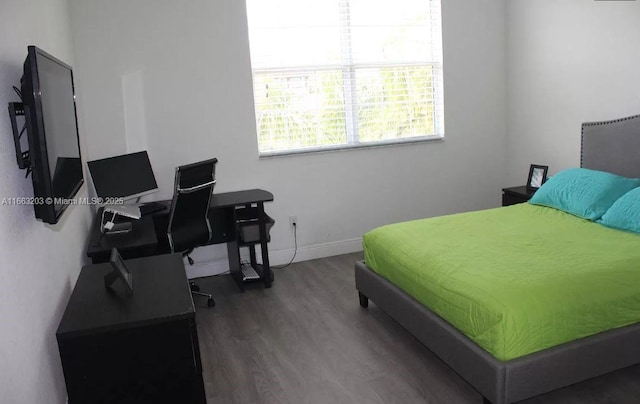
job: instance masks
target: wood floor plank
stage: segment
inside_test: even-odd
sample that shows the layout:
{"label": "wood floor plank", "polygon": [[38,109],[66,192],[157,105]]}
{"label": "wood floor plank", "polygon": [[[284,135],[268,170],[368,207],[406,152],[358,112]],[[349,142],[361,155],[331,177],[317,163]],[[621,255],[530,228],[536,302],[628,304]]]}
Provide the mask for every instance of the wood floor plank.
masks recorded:
{"label": "wood floor plank", "polygon": [[[210,404],[217,403],[331,403],[481,403],[482,399],[475,390],[405,330],[372,303],[367,310],[360,307],[354,281],[353,264],[362,258],[362,252],[293,264],[287,268],[274,270],[275,280],[271,289],[264,289],[260,284],[252,285],[242,294],[227,275],[197,280],[203,290],[213,292],[216,302],[215,308],[207,308],[204,301],[197,302],[197,321],[207,399]],[[640,403],[640,365],[638,365],[521,402],[526,404],[543,403]]]}

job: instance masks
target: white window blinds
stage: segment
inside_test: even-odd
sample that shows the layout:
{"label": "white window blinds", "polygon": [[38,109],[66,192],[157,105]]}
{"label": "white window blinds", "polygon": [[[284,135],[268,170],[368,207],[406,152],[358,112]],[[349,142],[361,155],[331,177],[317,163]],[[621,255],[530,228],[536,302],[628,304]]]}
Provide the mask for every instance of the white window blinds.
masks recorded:
{"label": "white window blinds", "polygon": [[247,8],[259,150],[262,155],[358,146],[363,145],[442,137],[444,133],[443,110],[441,18],[440,0],[246,0]]}

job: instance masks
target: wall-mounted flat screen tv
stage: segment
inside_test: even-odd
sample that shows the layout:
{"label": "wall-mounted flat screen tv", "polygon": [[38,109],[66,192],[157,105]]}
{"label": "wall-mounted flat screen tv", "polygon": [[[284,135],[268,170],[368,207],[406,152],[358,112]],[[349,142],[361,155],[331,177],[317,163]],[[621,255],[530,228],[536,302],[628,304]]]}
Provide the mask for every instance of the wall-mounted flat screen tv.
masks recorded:
{"label": "wall-mounted flat screen tv", "polygon": [[84,182],[82,169],[72,67],[34,46],[28,46],[28,55],[24,63],[24,72],[21,82],[21,92],[29,145],[28,163],[31,170],[35,201],[34,205],[36,217],[47,223],[55,224],[78,191]]}

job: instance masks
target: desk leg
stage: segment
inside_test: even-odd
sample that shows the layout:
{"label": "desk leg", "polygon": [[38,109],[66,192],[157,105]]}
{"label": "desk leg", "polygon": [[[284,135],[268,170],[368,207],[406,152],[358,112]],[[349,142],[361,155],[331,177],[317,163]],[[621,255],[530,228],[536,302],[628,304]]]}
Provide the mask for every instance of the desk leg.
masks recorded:
{"label": "desk leg", "polygon": [[254,269],[258,267],[257,261],[256,257],[255,246],[256,245],[252,244],[250,246],[249,244],[250,259],[250,263],[251,265]]}
{"label": "desk leg", "polygon": [[270,288],[272,283],[272,274],[269,262],[268,247],[268,238],[266,228],[266,216],[264,210],[264,202],[258,202],[259,219],[259,231],[261,248],[263,271],[263,281],[266,288]]}
{"label": "desk leg", "polygon": [[235,240],[227,242],[228,261],[229,265],[230,275],[242,292],[244,292],[243,273],[242,275],[240,260],[238,241]]}

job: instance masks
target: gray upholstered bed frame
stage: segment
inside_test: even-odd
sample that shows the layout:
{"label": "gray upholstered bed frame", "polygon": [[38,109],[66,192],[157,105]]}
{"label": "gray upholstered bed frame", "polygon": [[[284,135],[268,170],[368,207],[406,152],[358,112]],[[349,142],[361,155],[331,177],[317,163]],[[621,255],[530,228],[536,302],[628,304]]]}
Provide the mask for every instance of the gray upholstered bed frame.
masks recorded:
{"label": "gray upholstered bed frame", "polygon": [[[612,371],[640,363],[640,323],[605,332],[508,361],[500,361],[478,346],[455,328],[394,285],[368,268],[364,262],[355,262],[355,279],[361,306],[367,307],[369,299],[403,326],[482,394],[484,401],[499,404],[516,402]],[[611,121],[587,123],[582,124],[581,167],[607,171],[630,177],[640,177],[640,115]]]}

